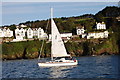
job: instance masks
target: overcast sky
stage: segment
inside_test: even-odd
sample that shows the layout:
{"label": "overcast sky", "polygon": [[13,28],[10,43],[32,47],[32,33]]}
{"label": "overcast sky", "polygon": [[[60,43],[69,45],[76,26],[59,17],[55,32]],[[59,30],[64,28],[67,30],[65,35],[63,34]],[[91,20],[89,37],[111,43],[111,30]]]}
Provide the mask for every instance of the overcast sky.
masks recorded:
{"label": "overcast sky", "polygon": [[116,6],[119,4],[116,2],[2,2],[2,12],[1,10],[0,14],[2,14],[2,24],[0,24],[1,25],[5,25],[18,24],[23,22],[30,21],[41,20],[50,18],[50,7],[53,7],[54,9],[54,17],[64,17],[75,16],[79,16],[85,14],[95,14],[99,11],[106,7],[107,6]]}

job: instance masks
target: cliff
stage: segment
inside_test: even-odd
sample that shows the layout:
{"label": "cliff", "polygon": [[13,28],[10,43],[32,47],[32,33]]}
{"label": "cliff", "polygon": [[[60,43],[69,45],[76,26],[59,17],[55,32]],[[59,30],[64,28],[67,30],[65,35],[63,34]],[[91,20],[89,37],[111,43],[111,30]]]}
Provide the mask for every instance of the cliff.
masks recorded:
{"label": "cliff", "polygon": [[[74,40],[70,40],[66,43],[65,44],[67,51],[67,52],[73,56],[78,56],[76,57],[83,56],[98,55],[104,55],[102,54],[108,55],[115,54],[119,54],[119,52],[118,45],[113,43],[116,42],[111,38],[109,39],[93,39],[89,40],[85,39],[84,40],[79,42],[75,42]],[[41,45],[42,41],[36,40],[34,41],[21,42],[7,43],[3,43],[2,48],[2,57],[3,61],[5,59],[11,60],[9,59],[31,59],[38,58],[39,53],[41,56],[42,57],[50,57],[51,49],[50,51],[51,47],[51,43],[46,43],[45,41],[41,55],[40,53]]]}

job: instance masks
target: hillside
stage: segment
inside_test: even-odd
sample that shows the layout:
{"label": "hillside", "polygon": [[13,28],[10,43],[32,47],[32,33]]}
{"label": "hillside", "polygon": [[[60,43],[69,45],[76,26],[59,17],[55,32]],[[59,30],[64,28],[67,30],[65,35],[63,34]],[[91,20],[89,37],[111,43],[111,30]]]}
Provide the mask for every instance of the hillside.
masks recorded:
{"label": "hillside", "polygon": [[120,7],[116,7],[115,6],[111,7],[107,7],[103,9],[103,10],[98,12],[98,13],[95,14],[95,17],[118,17],[120,14]]}
{"label": "hillside", "polygon": [[[92,40],[83,39],[83,40],[78,37],[77,39],[73,39],[68,42],[65,44],[68,51],[68,53],[69,53],[74,56],[78,56],[95,55],[102,55],[103,53],[112,54],[120,54],[120,22],[115,18],[119,16],[120,16],[120,8],[118,7],[112,6],[114,7],[107,7],[95,14],[96,15],[91,14],[87,14],[79,16],[72,17],[68,17],[54,18],[55,21],[61,33],[64,32],[72,32],[74,36],[75,33],[76,35],[76,27],[82,25],[84,25],[87,31],[88,32],[93,31],[93,28],[96,24],[96,22],[100,22],[104,21],[106,23],[107,29],[110,32],[109,37],[108,39],[90,39]],[[8,43],[3,43],[3,59],[17,59],[26,58],[34,58],[38,57],[38,55],[40,51],[40,47],[41,41],[27,41],[29,42]],[[38,20],[36,21],[28,21],[24,23],[19,23],[22,24],[26,25],[29,27],[33,27],[31,28],[38,27],[42,27],[45,31],[48,20]],[[44,49],[43,53],[40,55],[43,57],[49,57],[50,55],[50,43],[46,43]],[[12,30],[16,29],[14,24],[12,25],[6,27],[8,27]],[[47,32],[50,33],[50,25],[48,25],[48,27]],[[76,42],[76,40],[79,40],[83,42]]]}

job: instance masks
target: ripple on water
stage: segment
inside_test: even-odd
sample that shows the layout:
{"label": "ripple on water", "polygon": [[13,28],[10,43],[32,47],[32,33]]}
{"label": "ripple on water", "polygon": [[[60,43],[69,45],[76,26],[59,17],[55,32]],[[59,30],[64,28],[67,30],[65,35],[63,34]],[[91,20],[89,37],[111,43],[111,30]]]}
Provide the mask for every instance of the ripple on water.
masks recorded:
{"label": "ripple on water", "polygon": [[[120,61],[116,59],[119,57],[120,60],[120,57],[120,56],[103,56],[90,57],[86,56],[88,57],[80,57],[76,59],[80,62],[79,63],[77,66],[58,67],[40,67],[36,64],[39,62],[35,59],[31,60],[15,60],[7,61],[3,61],[2,70],[2,74],[3,78],[23,78],[21,77],[27,78],[25,77],[34,78],[120,78],[119,75],[120,72],[119,72],[117,68],[118,68],[119,64],[118,65],[117,61]],[[42,61],[45,61],[43,58]]]}

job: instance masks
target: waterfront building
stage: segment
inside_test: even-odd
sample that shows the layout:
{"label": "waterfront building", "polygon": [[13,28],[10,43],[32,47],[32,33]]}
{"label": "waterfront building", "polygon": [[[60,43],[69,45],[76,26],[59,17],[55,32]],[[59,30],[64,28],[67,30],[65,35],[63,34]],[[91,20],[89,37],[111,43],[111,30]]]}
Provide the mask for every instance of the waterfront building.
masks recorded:
{"label": "waterfront building", "polygon": [[103,31],[105,32],[94,32],[88,33],[86,37],[88,38],[86,39],[97,38],[108,38],[109,32],[107,31]]}
{"label": "waterfront building", "polygon": [[[72,37],[72,33],[64,33],[60,34],[62,38],[63,39],[67,39],[68,40]],[[51,38],[51,34],[49,34],[49,41],[51,41],[52,37]]]}
{"label": "waterfront building", "polygon": [[81,38],[86,38],[87,34],[85,33],[81,35]]}
{"label": "waterfront building", "polygon": [[84,26],[80,26],[76,28],[77,34],[77,35],[81,35],[84,34],[85,31]]}
{"label": "waterfront building", "polygon": [[101,22],[97,23],[96,21],[96,28],[97,30],[106,29],[106,24],[104,22],[100,23]]}
{"label": "waterfront building", "polygon": [[22,31],[18,28],[16,29],[15,30],[15,39],[12,41],[19,41],[23,40],[23,35],[21,33]]}
{"label": "waterfront building", "polygon": [[12,37],[13,35],[13,31],[11,31],[8,27],[6,33],[5,37]]}
{"label": "waterfront building", "polygon": [[44,34],[44,30],[42,28],[38,28],[37,32],[38,30],[37,34],[38,32],[38,38],[43,38],[45,33]]}
{"label": "waterfront building", "polygon": [[47,35],[42,28],[28,28],[27,33],[27,38],[32,39],[33,38],[38,39],[45,38],[49,37]]}
{"label": "waterfront building", "polygon": [[33,38],[33,30],[30,28],[28,28],[27,31],[27,38],[30,38],[28,39]]}
{"label": "waterfront building", "polygon": [[120,21],[120,16],[119,16],[115,18],[118,19],[116,20]]}
{"label": "waterfront building", "polygon": [[1,28],[0,29],[0,37],[4,37],[4,34]]}
{"label": "waterfront building", "polygon": [[25,38],[26,34],[25,36],[26,31],[27,30],[22,28],[20,29],[21,35],[23,38],[24,40]]}
{"label": "waterfront building", "polygon": [[3,37],[12,37],[13,35],[13,31],[12,31],[8,28],[4,27],[3,30],[1,28],[2,36]]}
{"label": "waterfront building", "polygon": [[109,34],[109,32],[108,31],[104,31],[104,38],[108,38]]}
{"label": "waterfront building", "polygon": [[38,29],[36,28],[32,28],[33,32],[33,38],[38,38]]}
{"label": "waterfront building", "polygon": [[18,27],[15,29],[15,39],[13,39],[13,42],[20,41],[26,41],[25,37],[26,39],[26,37],[25,33],[26,35],[26,29],[25,29]]}
{"label": "waterfront building", "polygon": [[20,27],[23,28],[28,27],[25,25],[21,24]]}
{"label": "waterfront building", "polygon": [[2,31],[3,31],[3,37],[5,37],[7,30],[5,26]]}

